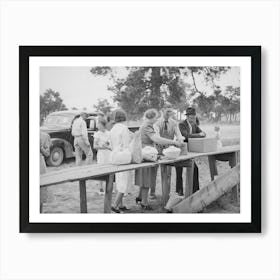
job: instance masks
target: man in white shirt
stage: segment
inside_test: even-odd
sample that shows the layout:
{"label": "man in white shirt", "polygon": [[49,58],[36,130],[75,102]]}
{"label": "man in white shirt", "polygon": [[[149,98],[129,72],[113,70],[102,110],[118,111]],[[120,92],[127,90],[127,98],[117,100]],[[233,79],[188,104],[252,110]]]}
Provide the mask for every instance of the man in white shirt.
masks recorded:
{"label": "man in white shirt", "polygon": [[93,156],[92,150],[88,139],[88,135],[87,128],[85,120],[87,116],[87,114],[83,112],[78,118],[74,119],[72,126],[72,134],[74,137],[74,143],[76,162],[76,166],[81,165],[82,158],[82,154],[85,153],[86,157],[86,164],[90,164],[92,162]]}
{"label": "man in white shirt", "polygon": [[[162,118],[159,119],[154,125],[154,129],[157,134],[161,137],[172,140],[176,137],[178,141],[183,143],[184,142],[184,138],[181,133],[178,124],[178,122],[173,119],[172,118],[173,114],[173,110],[171,106],[168,105],[163,109],[162,114]],[[152,182],[150,190],[150,199],[155,199],[156,197],[155,192],[156,182]],[[163,149],[167,148],[169,146],[167,145],[157,145],[157,148],[160,154],[162,153]],[[169,166],[167,170],[169,179],[172,179],[171,178],[171,166],[170,168]],[[157,171],[157,167],[155,167],[156,171],[155,172]],[[170,184],[170,180],[169,181]]]}

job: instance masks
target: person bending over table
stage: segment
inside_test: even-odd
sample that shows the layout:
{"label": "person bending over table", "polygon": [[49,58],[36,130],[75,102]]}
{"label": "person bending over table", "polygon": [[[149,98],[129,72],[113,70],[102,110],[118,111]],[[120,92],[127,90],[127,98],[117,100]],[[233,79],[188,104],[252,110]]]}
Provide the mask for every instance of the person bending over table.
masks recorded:
{"label": "person bending over table", "polygon": [[[158,134],[160,137],[172,140],[176,137],[177,140],[182,143],[184,142],[184,138],[181,134],[181,133],[179,129],[178,122],[172,119],[173,113],[173,111],[172,106],[168,105],[163,109],[162,113],[162,117],[156,121],[154,125],[154,129]],[[156,198],[155,191],[155,184],[151,186],[150,193],[150,199],[154,199]],[[160,155],[164,149],[169,147],[171,145],[156,145],[159,152]],[[171,167],[168,166],[167,170],[169,178],[171,175]]]}
{"label": "person bending over table", "polygon": [[[148,109],[144,114],[144,121],[140,128],[141,139],[143,148],[146,146],[150,146],[154,147],[155,144],[164,145],[174,145],[179,147],[183,144],[181,142],[161,137],[156,132],[153,126],[155,122],[156,122],[158,118],[158,114],[157,110],[153,109]],[[149,188],[145,188],[141,183],[139,195],[136,199],[136,203],[140,202],[141,207],[145,210],[153,210],[148,204],[148,196]],[[156,183],[157,168],[153,167],[146,168],[146,172],[142,172],[142,182],[144,182],[146,174],[150,173],[150,187],[154,187]]]}
{"label": "person bending over table", "polygon": [[[196,110],[192,107],[188,107],[186,110],[186,119],[183,121],[179,123],[179,128],[181,133],[185,138],[185,142],[188,142],[188,138],[202,138],[206,136],[206,133],[201,130],[197,123]],[[176,169],[176,191],[178,195],[183,196],[183,181],[182,176],[183,166],[177,166]],[[199,190],[199,173],[198,168],[195,162],[194,163],[193,184],[193,193]]]}

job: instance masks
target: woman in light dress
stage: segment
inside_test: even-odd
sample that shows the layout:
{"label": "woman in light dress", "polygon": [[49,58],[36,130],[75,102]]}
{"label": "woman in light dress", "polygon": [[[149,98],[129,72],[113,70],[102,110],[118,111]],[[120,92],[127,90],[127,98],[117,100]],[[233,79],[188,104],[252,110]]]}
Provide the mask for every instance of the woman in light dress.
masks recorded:
{"label": "woman in light dress", "polygon": [[[120,148],[124,149],[128,149],[131,138],[130,135],[129,130],[126,124],[125,124],[127,119],[126,114],[123,110],[116,110],[114,116],[114,125],[110,131],[110,141],[112,149],[112,154],[115,151],[119,151]],[[116,213],[121,213],[121,211],[126,211],[130,209],[123,205],[123,198],[124,194],[128,191],[129,184],[131,184],[131,171],[126,171],[124,172],[120,172],[115,174],[116,187],[117,193],[112,207],[112,211]]]}
{"label": "woman in light dress", "polygon": [[[97,163],[100,164],[105,163],[109,163],[111,159],[111,152],[110,137],[110,133],[106,128],[106,126],[107,122],[105,118],[99,118],[98,122],[97,123],[98,132],[95,133],[94,138],[94,147],[97,151]],[[100,182],[100,194],[104,194],[104,182]]]}

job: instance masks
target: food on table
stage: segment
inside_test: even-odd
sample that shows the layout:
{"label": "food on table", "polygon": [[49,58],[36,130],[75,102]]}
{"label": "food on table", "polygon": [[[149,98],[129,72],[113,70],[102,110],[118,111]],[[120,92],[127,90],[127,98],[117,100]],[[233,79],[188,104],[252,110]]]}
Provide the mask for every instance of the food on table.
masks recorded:
{"label": "food on table", "polygon": [[163,155],[170,159],[175,159],[179,157],[181,153],[181,149],[174,146],[171,146],[163,150]]}
{"label": "food on table", "polygon": [[142,151],[143,159],[147,161],[157,161],[158,153],[157,149],[153,147],[149,146],[147,146],[142,149]]}

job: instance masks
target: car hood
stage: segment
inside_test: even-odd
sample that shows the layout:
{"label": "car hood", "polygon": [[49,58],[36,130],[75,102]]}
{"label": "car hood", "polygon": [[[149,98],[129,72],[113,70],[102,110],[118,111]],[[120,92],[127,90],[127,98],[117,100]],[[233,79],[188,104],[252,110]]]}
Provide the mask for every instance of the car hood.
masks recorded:
{"label": "car hood", "polygon": [[57,125],[43,125],[45,126],[41,126],[40,129],[41,131],[49,133],[51,132],[62,131],[68,130],[71,128],[67,126]]}

